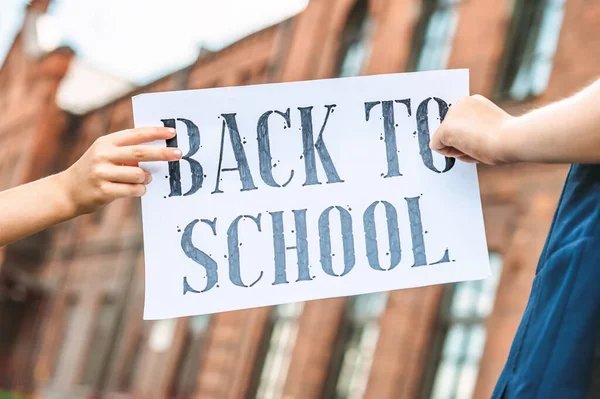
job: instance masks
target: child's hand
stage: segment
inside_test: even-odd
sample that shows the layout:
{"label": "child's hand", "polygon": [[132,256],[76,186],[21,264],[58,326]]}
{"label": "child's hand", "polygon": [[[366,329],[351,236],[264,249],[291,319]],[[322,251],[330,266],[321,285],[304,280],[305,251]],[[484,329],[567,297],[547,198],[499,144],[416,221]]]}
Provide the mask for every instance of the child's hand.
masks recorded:
{"label": "child's hand", "polygon": [[182,154],[178,149],[144,145],[140,144],[172,138],[175,134],[175,130],[168,128],[137,128],[118,132],[98,138],[84,155],[68,169],[60,174],[60,181],[66,195],[68,203],[75,215],[94,212],[116,199],[123,197],[138,197],[144,195],[146,191],[145,185],[149,183],[151,179],[150,174],[138,166],[138,162],[161,161],[175,161],[181,158]]}
{"label": "child's hand", "polygon": [[489,100],[481,96],[477,95],[463,98],[450,108],[443,122],[432,138],[430,145],[432,149],[448,157],[453,157],[465,162],[479,162],[494,165],[510,162],[514,156],[507,148],[512,137],[508,135],[508,122],[514,118]]}

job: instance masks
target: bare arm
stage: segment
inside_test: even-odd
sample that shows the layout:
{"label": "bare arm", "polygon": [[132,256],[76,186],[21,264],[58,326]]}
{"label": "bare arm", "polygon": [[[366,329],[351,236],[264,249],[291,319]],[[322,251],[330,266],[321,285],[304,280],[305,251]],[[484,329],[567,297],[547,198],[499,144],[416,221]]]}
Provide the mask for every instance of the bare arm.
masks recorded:
{"label": "bare arm", "polygon": [[479,96],[466,97],[451,107],[444,121],[432,139],[431,148],[445,155],[454,157],[469,162],[480,162],[490,164],[513,162],[570,163],[600,163],[600,80],[573,96],[517,117],[512,117],[486,98]]}
{"label": "bare arm", "polygon": [[70,204],[67,196],[63,189],[60,175],[56,175],[1,192],[0,193],[0,220],[2,220],[2,227],[0,231],[0,247],[40,231],[55,224],[62,222],[76,216],[75,211]]}
{"label": "bare arm", "polygon": [[145,192],[145,185],[150,182],[150,175],[138,166],[138,162],[178,160],[182,153],[176,149],[149,146],[140,144],[173,137],[175,133],[173,129],[159,128],[140,128],[115,133],[98,139],[82,157],[72,166],[62,173],[11,189],[0,192],[0,247],[82,214],[94,212],[117,198],[142,196]]}

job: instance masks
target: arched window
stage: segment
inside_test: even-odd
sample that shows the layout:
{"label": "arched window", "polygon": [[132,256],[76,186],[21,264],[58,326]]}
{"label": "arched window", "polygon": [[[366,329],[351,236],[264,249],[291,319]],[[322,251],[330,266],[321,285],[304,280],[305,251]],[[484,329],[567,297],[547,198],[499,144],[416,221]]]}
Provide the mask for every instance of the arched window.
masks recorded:
{"label": "arched window", "polygon": [[335,76],[340,77],[348,77],[360,75],[370,54],[370,34],[373,24],[369,15],[368,4],[368,0],[358,0],[348,17],[342,36],[335,71]]}

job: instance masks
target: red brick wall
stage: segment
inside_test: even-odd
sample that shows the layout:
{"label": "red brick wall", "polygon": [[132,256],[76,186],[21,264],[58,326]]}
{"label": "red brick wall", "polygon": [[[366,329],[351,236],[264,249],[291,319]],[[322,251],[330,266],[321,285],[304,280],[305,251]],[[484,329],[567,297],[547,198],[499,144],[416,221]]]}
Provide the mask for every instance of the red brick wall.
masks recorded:
{"label": "red brick wall", "polygon": [[[33,60],[25,53],[23,46],[24,34],[18,34],[0,71],[0,189],[5,189],[47,175],[54,170],[60,138],[66,128],[67,118],[53,100],[58,86],[65,75],[73,54],[69,49],[60,49],[47,56]],[[35,351],[40,332],[38,322],[42,320],[47,302],[44,296],[34,284],[20,284],[25,290],[28,301],[20,314],[9,321],[0,321],[0,325],[9,322],[11,326],[19,326],[19,340],[12,343],[0,343],[0,383],[7,378],[14,386],[26,386],[31,384],[32,370],[35,364]],[[43,232],[20,242],[0,249],[0,286],[13,286],[16,274],[26,271],[33,273],[39,271],[51,240],[49,232]],[[42,1],[36,1],[30,6],[43,11],[47,5]],[[8,308],[0,306],[0,320],[4,319],[1,313]]]}

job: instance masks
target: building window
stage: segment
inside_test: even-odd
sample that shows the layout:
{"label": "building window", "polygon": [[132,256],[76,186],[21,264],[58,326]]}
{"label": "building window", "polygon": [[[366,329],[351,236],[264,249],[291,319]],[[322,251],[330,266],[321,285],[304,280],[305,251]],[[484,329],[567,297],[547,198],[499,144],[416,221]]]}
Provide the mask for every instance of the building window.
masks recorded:
{"label": "building window", "polygon": [[461,282],[451,286],[449,300],[442,312],[441,341],[441,352],[437,355],[436,368],[428,397],[435,399],[471,398],[475,387],[486,338],[486,330],[485,323],[493,308],[502,265],[501,257],[497,254],[491,253],[490,258],[492,276],[485,280]]}
{"label": "building window", "polygon": [[122,392],[130,392],[134,387],[137,374],[141,364],[141,360],[147,341],[147,336],[145,326],[142,326],[140,331],[136,334],[133,344],[128,353],[125,359],[119,385],[119,390]]}
{"label": "building window", "polygon": [[371,32],[373,29],[373,22],[369,15],[368,4],[368,0],[358,0],[354,7],[350,13],[342,35],[338,59],[336,65],[335,75],[339,77],[350,77],[360,75],[370,54],[370,44]]}
{"label": "building window", "polygon": [[175,380],[172,389],[172,393],[171,397],[175,399],[185,399],[192,398],[197,388],[198,375],[202,357],[202,349],[208,329],[210,321],[210,316],[205,315],[194,316],[189,318],[185,340],[175,375]]}
{"label": "building window", "polygon": [[334,359],[331,374],[328,380],[327,397],[339,399],[359,399],[363,397],[366,389],[376,347],[380,333],[379,319],[387,304],[388,292],[376,293],[356,296],[348,298],[348,308],[345,323],[342,327],[339,343],[339,348],[334,355],[338,359]]}
{"label": "building window", "polygon": [[508,37],[508,43],[505,55],[505,64],[499,84],[499,95],[504,98],[520,100],[543,93],[547,87],[552,69],[554,56],[556,51],[564,13],[565,0],[524,0],[520,1],[514,1],[512,22]]}
{"label": "building window", "polygon": [[61,358],[64,354],[68,343],[69,337],[73,330],[75,318],[75,310],[77,306],[77,302],[76,298],[71,296],[65,302],[61,318],[62,318],[59,338],[60,342],[54,356],[53,375],[56,376],[60,366]]}
{"label": "building window", "polygon": [[268,337],[268,343],[264,357],[262,359],[262,367],[256,392],[256,399],[278,399],[282,397],[283,392],[299,328],[299,320],[303,310],[304,303],[291,303],[276,306],[273,310],[270,323]]}
{"label": "building window", "polygon": [[153,323],[152,326],[149,337],[149,346],[151,350],[157,353],[163,353],[170,349],[173,343],[175,336],[177,324],[177,319],[162,319],[164,320],[159,320]]}
{"label": "building window", "polygon": [[89,344],[88,354],[85,360],[85,367],[82,380],[81,381],[83,385],[95,385],[100,374],[110,343],[112,329],[116,320],[117,310],[117,303],[112,297],[106,297],[102,302],[100,307],[97,312],[94,325],[92,331],[92,335]]}
{"label": "building window", "polygon": [[455,33],[458,21],[458,7],[460,0],[425,0],[422,4],[423,7],[420,20],[416,28],[413,38],[413,52],[410,63],[409,70],[420,71],[437,70],[446,68],[448,62]]}

